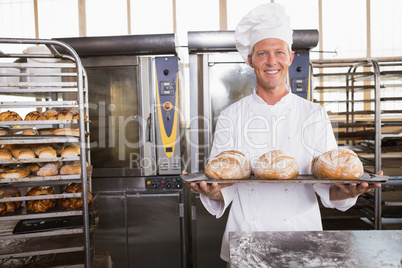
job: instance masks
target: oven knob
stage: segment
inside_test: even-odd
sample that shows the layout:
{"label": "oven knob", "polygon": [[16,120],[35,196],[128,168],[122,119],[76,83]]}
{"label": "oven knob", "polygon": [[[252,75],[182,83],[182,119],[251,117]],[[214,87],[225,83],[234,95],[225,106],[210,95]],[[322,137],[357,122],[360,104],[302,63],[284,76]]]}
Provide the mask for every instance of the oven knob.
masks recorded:
{"label": "oven knob", "polygon": [[153,181],[151,185],[153,188],[158,188],[159,187],[159,183],[157,181]]}
{"label": "oven knob", "polygon": [[172,182],[168,181],[165,186],[168,190],[169,189],[173,188],[173,186]]}

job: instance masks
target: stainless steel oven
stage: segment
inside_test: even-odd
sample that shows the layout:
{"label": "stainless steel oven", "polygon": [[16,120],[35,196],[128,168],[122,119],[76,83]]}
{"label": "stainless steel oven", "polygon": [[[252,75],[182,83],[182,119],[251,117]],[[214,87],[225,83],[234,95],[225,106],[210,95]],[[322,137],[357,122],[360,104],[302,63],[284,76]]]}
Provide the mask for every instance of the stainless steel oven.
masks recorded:
{"label": "stainless steel oven", "polygon": [[91,121],[91,152],[93,168],[93,190],[98,196],[99,226],[95,235],[95,245],[98,252],[109,252],[115,267],[186,267],[185,258],[183,227],[184,216],[182,199],[181,166],[181,112],[179,99],[181,78],[180,61],[176,54],[175,34],[150,35],[72,38],[59,39],[71,45],[80,56],[87,72],[89,93],[89,110]]}

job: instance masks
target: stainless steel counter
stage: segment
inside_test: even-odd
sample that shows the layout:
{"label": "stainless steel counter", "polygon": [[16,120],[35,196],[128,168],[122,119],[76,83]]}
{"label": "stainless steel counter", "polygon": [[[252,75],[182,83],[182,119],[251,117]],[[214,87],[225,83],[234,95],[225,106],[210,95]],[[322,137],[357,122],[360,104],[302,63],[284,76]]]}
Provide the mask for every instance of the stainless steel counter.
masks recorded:
{"label": "stainless steel counter", "polygon": [[230,233],[230,262],[232,268],[261,267],[379,267],[402,267],[402,230],[391,231],[379,230],[374,231],[321,231],[299,232],[236,232]]}

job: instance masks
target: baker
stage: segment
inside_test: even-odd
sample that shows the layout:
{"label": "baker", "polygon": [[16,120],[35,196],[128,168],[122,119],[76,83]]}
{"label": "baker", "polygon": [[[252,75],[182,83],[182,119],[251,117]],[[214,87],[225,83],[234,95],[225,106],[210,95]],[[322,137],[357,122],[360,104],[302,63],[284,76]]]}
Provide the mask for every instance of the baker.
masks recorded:
{"label": "baker", "polygon": [[[254,166],[260,156],[269,151],[279,149],[291,153],[297,161],[300,174],[311,174],[311,162],[314,157],[337,147],[337,145],[329,119],[323,107],[292,94],[290,86],[286,84],[288,69],[295,55],[291,50],[293,32],[290,26],[290,20],[281,4],[271,3],[259,6],[247,14],[239,23],[235,32],[236,47],[243,58],[254,70],[256,77],[256,86],[252,94],[238,101],[222,111],[217,122],[212,149],[210,154],[211,158],[225,150],[237,150],[246,155]],[[231,206],[221,248],[221,258],[227,262],[229,261],[229,232],[249,231],[317,231],[322,230],[321,218],[316,193],[320,196],[321,201],[325,207],[346,211],[355,204],[358,196],[374,188],[380,187],[380,184],[356,183],[335,185],[331,184],[265,183],[213,184],[201,183],[188,184],[192,189],[200,193],[200,199],[207,210],[217,218],[221,217],[230,203]]]}

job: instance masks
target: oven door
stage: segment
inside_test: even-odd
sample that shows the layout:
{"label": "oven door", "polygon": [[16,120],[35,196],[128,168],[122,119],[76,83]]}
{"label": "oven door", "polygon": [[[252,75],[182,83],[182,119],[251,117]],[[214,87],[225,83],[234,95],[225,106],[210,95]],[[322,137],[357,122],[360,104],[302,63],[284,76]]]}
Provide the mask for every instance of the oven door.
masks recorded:
{"label": "oven door", "polygon": [[110,57],[92,57],[82,58],[83,65],[85,66],[88,78],[89,100],[89,110],[91,121],[90,127],[91,137],[91,158],[94,166],[93,177],[142,176],[155,175],[155,154],[151,151],[154,132],[152,121],[152,112],[150,108],[150,102],[153,83],[151,67],[153,60],[149,57],[127,56],[112,56]]}

